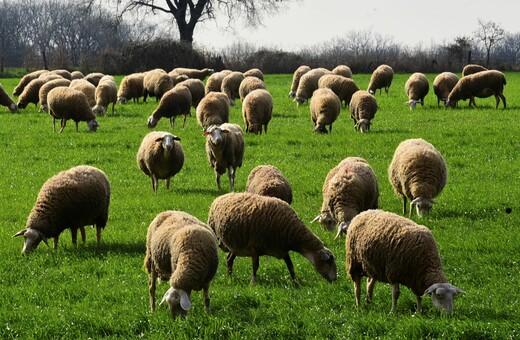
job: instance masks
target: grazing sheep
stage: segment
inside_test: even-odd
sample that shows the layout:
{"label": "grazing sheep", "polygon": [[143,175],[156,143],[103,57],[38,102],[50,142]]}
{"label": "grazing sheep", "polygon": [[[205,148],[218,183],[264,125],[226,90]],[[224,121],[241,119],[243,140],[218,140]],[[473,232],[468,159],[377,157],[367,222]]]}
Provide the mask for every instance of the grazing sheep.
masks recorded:
{"label": "grazing sheep", "polygon": [[170,118],[170,123],[172,130],[174,127],[174,123],[177,116],[184,115],[183,129],[186,122],[186,117],[190,114],[190,110],[192,101],[190,90],[185,86],[175,86],[175,87],[166,92],[161,98],[159,104],[148,119],[148,128],[155,128],[161,117]]}
{"label": "grazing sheep", "polygon": [[166,179],[166,188],[169,189],[171,177],[175,176],[182,168],[184,163],[184,154],[182,146],[180,142],[180,138],[167,132],[159,131],[149,133],[144,137],[138,150],[136,158],[139,168],[148,176],[152,178],[152,190],[157,193],[159,179]]}
{"label": "grazing sheep", "polygon": [[240,72],[235,71],[229,74],[222,80],[221,91],[228,96],[229,100],[229,105],[234,106],[235,104],[235,99],[239,98],[239,89],[241,82],[245,79],[244,75]]}
{"label": "grazing sheep", "polygon": [[378,107],[377,102],[375,96],[367,91],[360,90],[354,93],[352,97],[349,105],[350,115],[354,122],[354,126],[356,131],[360,130],[362,134],[363,133],[370,131],[371,121],[374,117],[377,111]]}
{"label": "grazing sheep", "polygon": [[314,132],[323,133],[328,133],[326,126],[329,126],[330,133],[332,133],[332,125],[339,115],[341,110],[341,102],[337,95],[329,88],[320,88],[320,89],[315,90],[311,100],[310,107],[311,118],[314,124]]}
{"label": "grazing sheep", "polygon": [[99,82],[97,86],[95,91],[96,105],[92,109],[95,115],[106,115],[109,105],[112,104],[112,114],[114,114],[114,108],[117,101],[118,95],[118,91],[116,82],[112,76],[104,76]]}
{"label": "grazing sheep", "polygon": [[84,78],[84,74],[80,71],[76,71],[78,70],[71,72],[71,81],[77,79],[82,79]]}
{"label": "grazing sheep", "polygon": [[189,78],[203,80],[208,76],[214,73],[214,70],[209,68],[205,68],[200,70],[198,69],[182,68],[176,68],[172,70],[172,71],[177,73],[181,75],[185,75]]}
{"label": "grazing sheep", "polygon": [[404,89],[407,96],[409,100],[405,104],[409,105],[411,110],[415,109],[417,102],[420,102],[423,107],[424,105],[424,98],[429,91],[429,84],[428,80],[424,74],[416,72],[412,74],[408,79],[405,84]]}
{"label": "grazing sheep", "polygon": [[205,89],[205,93],[206,95],[211,92],[221,92],[221,87],[223,79],[229,74],[232,72],[230,71],[221,71],[219,72],[214,73],[210,76],[209,76],[206,82]]}
{"label": "grazing sheep", "polygon": [[319,79],[318,84],[318,88],[329,88],[337,95],[340,100],[344,105],[344,107],[348,106],[351,100],[352,96],[355,92],[359,91],[359,88],[355,82],[351,79],[340,75],[332,74],[326,74]]}
{"label": "grazing sheep", "polygon": [[52,72],[48,72],[50,73],[45,73],[39,76],[38,79],[43,80],[44,83],[50,82],[50,81],[58,79],[67,79],[60,75]]}
{"label": "grazing sheep", "polygon": [[102,73],[96,72],[93,73],[90,73],[86,75],[83,79],[87,80],[88,81],[95,86],[97,86],[102,77],[106,76]]}
{"label": "grazing sheep", "polygon": [[391,283],[392,289],[392,312],[396,312],[400,284],[407,286],[416,296],[417,311],[422,312],[421,300],[424,295],[431,294],[433,304],[439,311],[442,307],[447,313],[451,313],[453,308],[453,297],[465,292],[448,283],[446,276],[443,271],[439,252],[434,237],[429,229],[410,220],[392,213],[379,210],[368,210],[358,215],[353,219],[347,232],[346,245],[346,270],[353,281],[355,287],[356,305],[360,307],[361,281],[362,276],[367,276],[367,301],[371,301],[376,281]]}
{"label": "grazing sheep", "polygon": [[80,229],[83,243],[85,240],[85,234],[84,225],[95,225],[98,246],[101,240],[101,232],[107,224],[110,200],[110,184],[105,173],[99,169],[91,166],[82,165],[60,172],[46,181],[41,188],[34,206],[29,214],[26,227],[13,236],[23,236],[25,239],[22,253],[28,253],[34,250],[42,240],[47,244],[47,238],[54,238],[54,249],[57,249],[59,235],[66,229],[70,228],[72,235],[72,243],[76,246],[77,230]]}
{"label": "grazing sheep", "polygon": [[394,71],[390,66],[383,64],[376,68],[372,74],[369,85],[367,91],[375,95],[376,89],[380,89],[380,95],[383,87],[388,97],[389,86],[390,87],[393,79]]}
{"label": "grazing sheep", "polygon": [[267,127],[272,117],[273,105],[273,99],[271,94],[267,91],[263,89],[256,89],[248,94],[243,101],[242,110],[244,121],[246,128],[246,132],[257,134],[262,134],[262,125],[264,128],[264,132],[267,133]]}
{"label": "grazing sheep", "polygon": [[47,98],[48,92],[52,89],[56,87],[67,87],[70,85],[71,81],[67,79],[63,78],[59,79],[57,79],[47,82],[40,87],[39,92],[39,99],[40,105],[39,112],[48,112]]}
{"label": "grazing sheep", "polygon": [[273,166],[269,165],[261,165],[255,167],[250,173],[247,179],[245,191],[246,192],[266,196],[278,198],[290,204],[292,203],[293,195],[291,186],[280,170]]}
{"label": "grazing sheep", "polygon": [[488,69],[480,65],[476,64],[469,64],[465,66],[464,67],[462,71],[462,77],[468,76],[468,75],[477,73],[483,71],[487,71]]}
{"label": "grazing sheep", "polygon": [[145,73],[143,81],[144,91],[144,101],[145,103],[148,96],[152,97],[156,97],[156,102],[168,91],[174,87],[172,79],[167,73],[161,70],[152,70]]}
{"label": "grazing sheep", "polygon": [[266,89],[266,86],[263,80],[253,76],[249,76],[244,78],[239,87],[239,96],[242,102],[243,102],[245,97],[252,91],[258,89]]}
{"label": "grazing sheep", "polygon": [[72,80],[72,75],[70,71],[63,69],[58,69],[50,71],[50,73],[58,75],[70,81]]}
{"label": "grazing sheep", "polygon": [[245,148],[245,142],[243,132],[239,125],[233,124],[225,123],[219,126],[213,124],[205,130],[206,142],[205,146],[207,157],[211,167],[215,170],[217,187],[221,190],[220,177],[227,169],[230,185],[230,190],[234,192],[234,186],[236,173],[236,169],[242,166]]}
{"label": "grazing sheep", "polygon": [[312,222],[319,221],[325,229],[332,231],[337,226],[337,238],[341,233],[345,233],[354,216],[365,210],[378,208],[379,192],[377,179],[374,172],[368,163],[363,158],[355,157],[348,157],[341,161],[338,165],[331,169],[327,175],[322,188],[323,200],[321,212]]}
{"label": "grazing sheep", "polygon": [[179,83],[176,86],[182,85],[187,87],[190,91],[192,99],[192,107],[196,109],[198,105],[205,95],[205,86],[203,82],[201,80],[197,79],[190,78]]}
{"label": "grazing sheep", "polygon": [[458,76],[451,72],[443,72],[436,76],[433,82],[433,90],[438,100],[438,108],[440,105],[440,101],[446,103],[449,94],[458,81]]}
{"label": "grazing sheep", "polygon": [[260,256],[266,255],[284,259],[292,279],[296,280],[294,268],[288,251],[298,252],[308,259],[321,276],[330,282],[334,281],[338,275],[335,260],[331,251],[323,246],[323,242],[304,224],[290,205],[277,198],[248,193],[229,193],[216,198],[211,205],[208,218],[208,225],[214,231],[221,243],[220,248],[229,253],[227,257],[227,271],[231,276],[233,263],[236,256],[251,257],[253,262],[252,283],[256,283],[256,277]]}
{"label": "grazing sheep", "polygon": [[85,120],[88,124],[88,130],[95,133],[99,125],[95,118],[96,117],[89,105],[87,98],[83,92],[67,87],[57,87],[48,92],[47,101],[50,115],[53,117],[53,129],[55,133],[55,123],[56,119],[61,119],[61,128],[59,132],[60,134],[65,127],[68,119],[74,120],[76,124],[76,131],[78,131],[78,123]]}
{"label": "grazing sheep", "polygon": [[306,73],[310,71],[311,69],[310,67],[306,65],[302,65],[296,69],[293,75],[293,77],[291,87],[289,94],[289,98],[294,99],[295,99],[297,90],[300,82],[301,77]]}
{"label": "grazing sheep", "polygon": [[457,101],[462,100],[470,99],[469,104],[475,106],[474,97],[485,98],[494,95],[496,99],[496,108],[498,108],[501,98],[503,103],[504,109],[506,108],[506,99],[503,94],[504,86],[507,82],[505,76],[502,72],[494,70],[488,70],[462,77],[453,88],[448,97],[447,105],[454,107]]}
{"label": "grazing sheep", "polygon": [[117,101],[122,104],[126,104],[131,98],[134,103],[138,103],[140,98],[144,95],[144,73],[134,73],[124,77],[121,82],[118,90],[117,97]]}
{"label": "grazing sheep", "polygon": [[191,307],[191,300],[190,296],[192,290],[203,290],[206,312],[210,313],[209,285],[215,275],[218,267],[218,248],[216,236],[205,224],[193,216],[181,211],[166,211],[157,215],[148,228],[146,244],[146,251],[144,266],[149,276],[150,309],[155,312],[155,292],[157,279],[169,280],[170,287],[164,295],[161,304],[166,302],[174,319],[180,315],[185,316]]}
{"label": "grazing sheep", "polygon": [[69,87],[75,89],[84,93],[87,98],[88,103],[90,107],[92,107],[96,105],[96,100],[95,95],[96,87],[90,82],[84,79],[75,79],[70,83]]}
{"label": "grazing sheep", "polygon": [[332,74],[339,75],[340,75],[347,78],[352,78],[352,73],[351,68],[345,65],[339,65],[332,70]]}
{"label": "grazing sheep", "polygon": [[421,217],[427,215],[432,206],[436,202],[434,198],[441,193],[447,181],[447,168],[445,160],[441,154],[437,151],[433,145],[422,139],[409,139],[400,143],[396,149],[388,170],[389,180],[396,194],[403,198],[403,215],[406,215],[406,209],[407,199],[410,199],[410,217],[412,217],[413,211],[413,206],[416,206],[417,214]]}
{"label": "grazing sheep", "polygon": [[33,103],[37,105],[39,98],[39,91],[45,82],[44,80],[40,79],[35,79],[30,81],[24,89],[22,93],[19,95],[17,104],[18,108],[22,109],[26,108],[29,103]]}
{"label": "grazing sheep", "polygon": [[[173,86],[177,85],[179,83],[188,79],[191,79],[187,76],[182,74],[178,74],[178,73],[174,71],[170,71],[168,74],[170,77],[172,81]],[[162,70],[158,69],[156,69],[160,71]]]}
{"label": "grazing sheep", "polygon": [[2,85],[0,83],[0,105],[5,106],[13,113],[19,112],[18,111],[18,107],[17,105],[10,97],[6,92]]}
{"label": "grazing sheep", "polygon": [[22,77],[17,85],[14,89],[13,94],[13,96],[19,96],[30,82],[31,81],[35,79],[38,79],[40,75],[45,73],[49,73],[49,71],[47,70],[38,70],[27,74]]}
{"label": "grazing sheep", "polygon": [[245,72],[244,71],[244,75],[247,79],[247,77],[255,77],[263,81],[264,81],[264,75],[262,71],[260,69],[256,68],[252,68]]}
{"label": "grazing sheep", "polygon": [[321,68],[316,68],[318,69],[313,69],[307,72],[301,76],[294,100],[296,101],[298,106],[308,101],[312,96],[315,90],[318,89],[318,82],[321,77],[331,72]]}
{"label": "grazing sheep", "polygon": [[196,109],[196,115],[198,123],[202,127],[204,131],[212,125],[220,125],[229,121],[229,100],[227,96],[223,93],[219,92],[209,92],[200,102]]}

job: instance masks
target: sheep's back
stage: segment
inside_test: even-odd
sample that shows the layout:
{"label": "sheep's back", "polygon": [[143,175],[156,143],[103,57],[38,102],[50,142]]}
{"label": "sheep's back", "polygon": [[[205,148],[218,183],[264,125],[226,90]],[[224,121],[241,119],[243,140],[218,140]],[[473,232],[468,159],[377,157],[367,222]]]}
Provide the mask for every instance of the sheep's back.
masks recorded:
{"label": "sheep's back", "polygon": [[247,179],[245,191],[250,193],[279,198],[291,205],[293,196],[292,189],[289,183],[280,170],[273,166],[267,165],[255,167],[250,173]]}

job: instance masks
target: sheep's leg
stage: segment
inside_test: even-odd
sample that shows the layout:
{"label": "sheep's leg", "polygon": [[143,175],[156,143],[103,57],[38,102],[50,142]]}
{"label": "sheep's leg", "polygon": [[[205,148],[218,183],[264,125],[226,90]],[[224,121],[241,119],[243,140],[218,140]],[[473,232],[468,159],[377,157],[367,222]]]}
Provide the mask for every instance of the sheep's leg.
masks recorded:
{"label": "sheep's leg", "polygon": [[76,132],[79,132],[79,122],[75,122],[76,126]]}
{"label": "sheep's leg", "polygon": [[219,190],[221,190],[220,175],[217,171],[216,174],[216,181],[218,189]]}
{"label": "sheep's leg", "polygon": [[232,275],[232,271],[233,263],[236,257],[231,251],[230,253],[228,253],[226,261],[227,265],[227,272],[230,277]]}
{"label": "sheep's leg", "polygon": [[115,102],[113,102],[112,105],[112,114],[114,114]]}
{"label": "sheep's leg", "polygon": [[55,134],[56,130],[56,123],[55,125],[56,121],[56,118],[53,117],[53,131]]}
{"label": "sheep's leg", "polygon": [[83,227],[81,227],[79,228],[82,240],[82,243],[85,244],[86,239],[86,235],[85,228]]}
{"label": "sheep's leg", "polygon": [[403,216],[407,216],[406,215],[407,199],[406,196],[403,196]]}
{"label": "sheep's leg", "polygon": [[422,297],[420,296],[416,296],[417,300],[416,302],[416,306],[418,313],[422,313],[422,307],[421,303],[422,301]]}
{"label": "sheep's leg", "polygon": [[155,194],[157,192],[158,186],[158,180],[153,174],[152,177],[152,188]]}
{"label": "sheep's leg", "polygon": [[156,271],[153,269],[153,265],[151,265],[150,279],[149,284],[150,304],[151,313],[155,311],[155,291],[156,287],[157,275]]}
{"label": "sheep's leg", "polygon": [[169,189],[170,187],[170,178],[167,178],[166,181],[166,188]]}
{"label": "sheep's leg", "polygon": [[253,255],[252,258],[252,278],[251,283],[254,284],[256,283],[256,277],[257,271],[259,267],[259,256],[255,255]]}
{"label": "sheep's leg", "polygon": [[[504,108],[505,110],[506,108],[506,100],[505,96],[501,93],[499,95],[502,100]],[[498,106],[497,107],[498,109]]]}
{"label": "sheep's leg", "polygon": [[355,295],[356,301],[356,305],[359,309],[360,305],[361,287],[361,276],[359,275],[353,275],[351,274],[352,279],[354,283]]}
{"label": "sheep's leg", "polygon": [[230,190],[233,191],[234,191],[234,187],[235,173],[235,169],[231,166],[229,166],[228,169],[228,174],[230,185]]}
{"label": "sheep's leg", "polygon": [[[409,218],[412,218],[414,209],[416,205],[413,202],[413,200],[410,204]],[[405,216],[404,214],[403,216]]]}
{"label": "sheep's leg", "polygon": [[60,126],[61,124],[61,128],[59,132],[60,133],[62,132],[66,125],[66,121],[65,119],[61,119]]}
{"label": "sheep's leg", "polygon": [[292,281],[296,281],[296,277],[294,269],[294,266],[290,258],[289,254],[288,254],[282,259],[284,260],[289,271],[292,279],[294,280]]}
{"label": "sheep's leg", "polygon": [[53,246],[54,250],[57,250],[59,237],[58,235],[54,237],[54,244]]}
{"label": "sheep's leg", "polygon": [[99,247],[101,240],[101,236],[102,228],[98,226],[96,226],[96,234],[97,244]]}
{"label": "sheep's leg", "polygon": [[329,125],[329,131],[331,135],[332,133],[332,124]]}
{"label": "sheep's leg", "polygon": [[184,129],[186,122],[187,116],[185,113],[183,123],[183,129]]}
{"label": "sheep's leg", "polygon": [[72,242],[75,248],[77,245],[77,228],[71,228]]}
{"label": "sheep's leg", "polygon": [[267,133],[267,129],[268,125],[266,123],[264,126],[264,131],[266,135]]}
{"label": "sheep's leg", "polygon": [[374,278],[368,277],[367,280],[367,302],[371,302],[372,301],[374,286],[375,288],[376,279]]}
{"label": "sheep's leg", "polygon": [[206,311],[209,315],[210,311],[210,305],[209,288],[209,284],[203,288],[204,301],[206,309]]}
{"label": "sheep's leg", "polygon": [[170,125],[173,130],[174,126],[176,116],[175,115],[171,117],[170,118]]}
{"label": "sheep's leg", "polygon": [[391,312],[394,313],[397,311],[397,302],[400,294],[399,285],[398,283],[393,283],[392,286],[392,307]]}

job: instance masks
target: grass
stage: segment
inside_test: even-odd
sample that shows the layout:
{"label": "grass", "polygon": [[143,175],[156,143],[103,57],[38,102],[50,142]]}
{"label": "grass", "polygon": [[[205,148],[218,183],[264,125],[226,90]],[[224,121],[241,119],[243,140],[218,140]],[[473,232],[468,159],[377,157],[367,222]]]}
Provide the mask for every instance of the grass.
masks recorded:
{"label": "grass", "polygon": [[[147,277],[143,264],[147,226],[158,213],[171,209],[183,210],[205,221],[212,199],[228,191],[227,175],[223,177],[224,190],[218,191],[204,152],[204,138],[193,113],[184,130],[178,122],[172,133],[181,137],[186,157],[184,168],[173,180],[169,191],[161,180],[158,194],[153,193],[150,180],[137,168],[135,156],[142,137],[147,133],[146,120],[155,107],[156,103],[117,105],[115,114],[99,118],[100,130],[89,134],[84,122],[77,133],[71,121],[60,135],[52,132],[52,119],[32,105],[18,114],[11,114],[6,107],[0,107],[0,242],[0,338],[232,338],[288,338],[292,339],[325,338],[436,338],[499,339],[520,337],[520,217],[520,74],[508,73],[505,93],[509,105],[507,110],[494,109],[494,98],[477,100],[478,109],[467,108],[467,102],[454,109],[438,108],[432,91],[427,97],[425,105],[411,112],[405,104],[403,87],[408,75],[396,74],[389,96],[377,94],[379,108],[369,134],[355,134],[350,116],[344,108],[330,136],[313,134],[308,105],[299,107],[287,99],[292,75],[266,75],[266,84],[274,98],[275,108],[268,134],[260,136],[247,135],[244,166],[237,171],[236,191],[243,191],[249,170],[260,164],[274,164],[284,173],[293,187],[295,211],[337,256],[338,280],[330,285],[316,273],[308,261],[298,254],[291,254],[301,286],[294,287],[283,261],[262,256],[256,285],[250,285],[251,261],[247,258],[237,258],[232,279],[225,274],[225,255],[220,253],[220,266],[210,288],[212,314],[206,316],[201,292],[192,292],[192,309],[186,319],[173,320],[164,305],[153,314],[149,312]],[[423,302],[424,314],[415,314],[415,297],[407,288],[402,288],[396,315],[390,315],[391,293],[389,285],[380,282],[376,287],[373,302],[356,309],[351,280],[346,276],[344,243],[317,225],[308,223],[320,212],[322,183],[328,171],[346,156],[361,156],[371,164],[379,180],[381,209],[400,213],[402,204],[393,192],[387,178],[387,168],[397,145],[404,139],[420,137],[434,144],[447,160],[449,175],[448,183],[428,217],[414,220],[431,228],[438,243],[445,271],[451,283],[467,292],[455,301],[455,314],[450,318],[438,314],[428,297]],[[29,256],[21,256],[22,240],[11,236],[23,228],[41,186],[50,177],[60,171],[81,164],[88,164],[101,168],[110,178],[112,189],[110,217],[101,246],[96,247],[94,230],[87,230],[87,244],[76,249],[71,244],[69,230],[62,234],[57,252],[42,245]],[[231,121],[243,125],[239,101],[231,113]],[[19,79],[1,79],[1,83],[10,94]],[[370,75],[356,74],[354,78],[361,88],[366,88]],[[167,119],[162,119],[156,130],[170,130]],[[169,285],[158,285],[157,298],[161,298]]]}

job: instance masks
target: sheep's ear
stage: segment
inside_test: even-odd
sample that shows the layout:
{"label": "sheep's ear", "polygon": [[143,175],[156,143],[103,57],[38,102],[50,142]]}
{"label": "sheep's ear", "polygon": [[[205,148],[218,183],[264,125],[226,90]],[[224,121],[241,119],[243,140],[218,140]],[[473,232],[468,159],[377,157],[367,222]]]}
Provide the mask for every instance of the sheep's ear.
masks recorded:
{"label": "sheep's ear", "polygon": [[438,288],[439,284],[437,283],[434,284],[425,290],[425,291],[423,295],[424,296],[429,295],[427,294],[431,294]]}
{"label": "sheep's ear", "polygon": [[330,254],[326,251],[325,250],[321,250],[320,253],[320,260],[322,261],[326,261],[330,260],[331,256],[331,254]]}
{"label": "sheep's ear", "polygon": [[163,137],[161,137],[163,136],[159,137],[154,141],[158,142],[162,142],[163,141]]}
{"label": "sheep's ear", "polygon": [[181,141],[181,138],[175,135],[173,135],[173,140]]}
{"label": "sheep's ear", "polygon": [[421,197],[419,197],[415,198],[414,200],[412,200],[410,204],[412,205],[416,205],[421,201]]}
{"label": "sheep's ear", "polygon": [[346,221],[348,222],[341,222],[338,226],[338,230],[336,235],[335,238],[336,240],[339,236],[340,238],[341,233],[346,233],[350,224],[350,221]]}
{"label": "sheep's ear", "polygon": [[27,229],[24,229],[18,232],[14,235],[12,236],[15,237],[22,236],[26,233]]}
{"label": "sheep's ear", "polygon": [[309,223],[312,223],[317,222],[315,221],[321,222],[321,214],[317,216]]}
{"label": "sheep's ear", "polygon": [[179,290],[180,300],[180,304],[181,308],[185,311],[189,311],[191,307],[191,303],[190,299],[188,295],[185,291],[181,290]]}
{"label": "sheep's ear", "polygon": [[452,288],[455,289],[455,293],[456,295],[460,294],[464,294],[466,293],[459,288],[455,286],[451,285]]}

